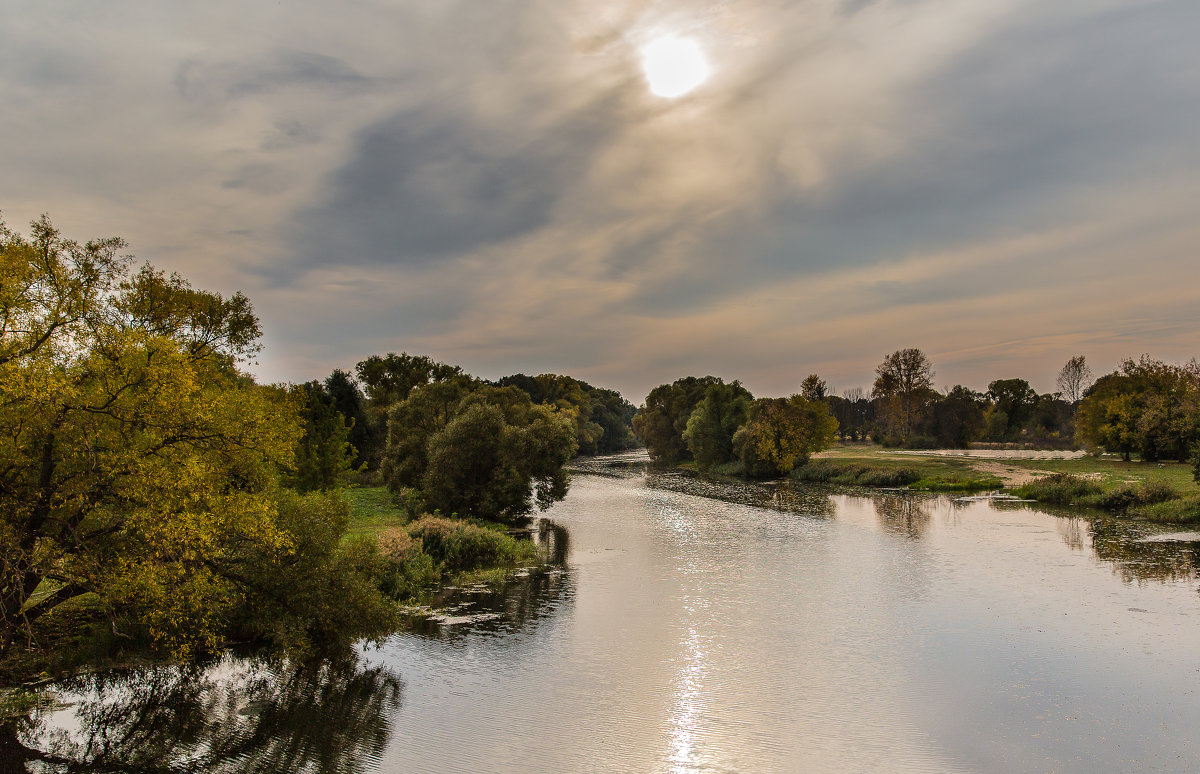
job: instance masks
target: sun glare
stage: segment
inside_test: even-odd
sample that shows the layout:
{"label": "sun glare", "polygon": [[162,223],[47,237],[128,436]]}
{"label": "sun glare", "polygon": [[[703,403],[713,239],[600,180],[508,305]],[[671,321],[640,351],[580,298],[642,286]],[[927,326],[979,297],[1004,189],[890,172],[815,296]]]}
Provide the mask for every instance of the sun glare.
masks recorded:
{"label": "sun glare", "polygon": [[687,38],[668,37],[655,40],[642,49],[642,65],[651,93],[666,98],[676,98],[688,93],[706,81],[710,74],[710,67],[697,43]]}

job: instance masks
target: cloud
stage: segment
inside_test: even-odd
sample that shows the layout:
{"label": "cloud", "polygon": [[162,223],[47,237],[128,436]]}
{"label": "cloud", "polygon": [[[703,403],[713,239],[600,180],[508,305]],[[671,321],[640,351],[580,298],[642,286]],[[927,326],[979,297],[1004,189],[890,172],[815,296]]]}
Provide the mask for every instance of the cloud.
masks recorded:
{"label": "cloud", "polygon": [[[0,124],[0,165],[7,179],[0,203],[11,223],[48,211],[72,235],[123,234],[138,253],[207,286],[250,293],[269,333],[263,378],[307,379],[378,350],[426,351],[485,375],[542,370],[567,371],[640,397],[656,382],[709,371],[745,381],[757,392],[784,392],[814,369],[838,385],[866,384],[874,364],[892,348],[919,345],[939,359],[939,378],[980,386],[999,372],[1025,374],[1079,351],[1115,359],[1145,350],[1173,358],[1199,345],[1185,291],[1200,281],[1192,253],[1200,126],[1200,81],[1190,33],[1200,25],[1200,6],[1180,0],[976,0],[811,0],[741,0],[701,5],[670,0],[510,0],[341,6],[335,14],[316,1],[251,7],[217,1],[187,8],[115,2],[81,15],[31,3],[0,30],[0,100],[12,107]],[[714,65],[712,80],[683,100],[665,101],[648,94],[638,67],[638,48],[664,33],[694,37]]]}

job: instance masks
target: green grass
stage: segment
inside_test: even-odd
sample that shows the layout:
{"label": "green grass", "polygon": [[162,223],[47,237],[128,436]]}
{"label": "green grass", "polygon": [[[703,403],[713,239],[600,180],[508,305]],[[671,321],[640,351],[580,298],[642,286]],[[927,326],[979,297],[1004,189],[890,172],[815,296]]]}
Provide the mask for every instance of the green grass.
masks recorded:
{"label": "green grass", "polygon": [[994,476],[984,475],[962,477],[958,476],[947,477],[943,476],[924,477],[908,487],[913,490],[936,492],[975,492],[1003,488],[1003,482]]}
{"label": "green grass", "polygon": [[1200,525],[1200,495],[1189,496],[1148,505],[1130,508],[1128,514],[1144,519],[1157,522]]}
{"label": "green grass", "polygon": [[400,504],[394,494],[385,487],[358,487],[342,490],[343,497],[350,507],[351,515],[345,538],[367,535],[375,535],[391,527],[400,527],[406,525],[410,520],[408,513]]}
{"label": "green grass", "polygon": [[1164,480],[1174,490],[1181,495],[1195,494],[1200,496],[1200,486],[1193,480],[1192,469],[1188,464],[1173,462],[1147,463],[1139,461],[1125,462],[1115,457],[1102,457],[1087,456],[1076,459],[1064,460],[1027,460],[1007,459],[999,461],[1011,467],[1076,475],[1086,475],[1097,481],[1105,490],[1129,483],[1140,483],[1149,479]]}
{"label": "green grass", "polygon": [[1089,506],[1162,522],[1200,523],[1200,486],[1194,480],[1191,465],[1173,462],[1146,463],[1107,456],[1088,456],[1072,459],[1028,459],[919,455],[906,454],[870,444],[840,444],[822,453],[794,475],[800,480],[825,481],[866,486],[890,486],[889,475],[913,479],[907,482],[911,488],[935,491],[965,491],[998,488],[1004,483],[995,474],[996,466],[1041,475],[1038,480],[1012,489],[1018,495],[1048,503]]}

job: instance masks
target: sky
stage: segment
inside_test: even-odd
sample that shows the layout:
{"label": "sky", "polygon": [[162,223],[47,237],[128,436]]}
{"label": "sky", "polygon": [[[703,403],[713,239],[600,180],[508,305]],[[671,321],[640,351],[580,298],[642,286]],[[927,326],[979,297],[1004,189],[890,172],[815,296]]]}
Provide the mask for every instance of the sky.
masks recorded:
{"label": "sky", "polygon": [[[1020,376],[1046,392],[1068,357],[1084,353],[1097,375],[1143,353],[1176,362],[1200,355],[1200,55],[1200,4],[1192,0],[725,0],[718,2],[626,0],[416,0],[389,2],[73,2],[0,0],[0,214],[18,231],[43,212],[70,238],[124,236],[133,254],[211,291],[247,293],[262,321],[265,348],[253,370],[261,381],[306,381],[388,351],[428,354],[489,379],[512,373],[564,373],[620,391],[636,405],[653,386],[690,374],[739,379],[757,395],[790,395],[809,372],[823,376],[835,392],[872,383],[874,366],[895,349],[918,346],[932,359],[939,388]],[[663,39],[686,42],[707,64],[708,78],[677,98],[655,95],[643,66],[646,52]]]}

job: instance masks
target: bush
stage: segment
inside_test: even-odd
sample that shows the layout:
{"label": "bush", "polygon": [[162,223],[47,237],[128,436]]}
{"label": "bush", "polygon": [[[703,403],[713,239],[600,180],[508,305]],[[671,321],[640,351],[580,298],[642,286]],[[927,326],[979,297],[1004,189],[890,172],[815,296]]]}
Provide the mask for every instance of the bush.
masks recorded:
{"label": "bush", "polygon": [[408,527],[408,534],[414,541],[419,541],[422,552],[430,557],[442,572],[461,572],[486,567],[511,566],[523,561],[533,561],[536,557],[536,549],[529,541],[519,541],[508,535],[501,526],[489,527],[482,526],[478,523],[426,515]]}
{"label": "bush", "polygon": [[1142,506],[1131,508],[1130,514],[1149,520],[1172,523],[1200,523],[1200,496],[1191,496],[1184,498],[1179,498]]}
{"label": "bush", "polygon": [[1068,505],[1077,503],[1101,494],[1101,487],[1093,480],[1063,473],[1044,477],[1031,482],[1014,490],[1020,497],[1050,503]]}
{"label": "bush", "polygon": [[304,652],[315,646],[349,643],[360,637],[381,637],[396,626],[395,609],[379,591],[386,564],[374,540],[363,538],[342,541],[349,514],[348,506],[338,495],[314,493],[303,495],[282,491],[278,501],[278,523],[290,540],[290,548],[281,556],[269,547],[248,546],[237,582],[241,604],[235,605],[232,626],[236,638],[266,642],[283,651]]}
{"label": "bush", "polygon": [[921,479],[920,473],[912,468],[894,468],[871,466],[854,463],[839,463],[827,460],[814,460],[795,470],[792,475],[797,480],[812,483],[831,483],[855,486],[876,487],[898,487],[912,484]]}
{"label": "bush", "polygon": [[1157,504],[1176,499],[1180,497],[1164,479],[1148,479],[1138,484],[1125,484],[1102,495],[1095,501],[1099,507],[1118,513],[1127,512],[1132,508]]}

